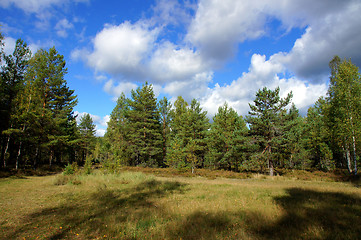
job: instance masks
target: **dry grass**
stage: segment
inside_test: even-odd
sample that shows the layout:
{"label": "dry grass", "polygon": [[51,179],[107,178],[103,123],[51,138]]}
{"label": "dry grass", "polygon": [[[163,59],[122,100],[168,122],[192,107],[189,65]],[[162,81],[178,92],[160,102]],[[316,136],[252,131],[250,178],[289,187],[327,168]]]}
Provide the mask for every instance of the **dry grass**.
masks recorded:
{"label": "dry grass", "polygon": [[[86,176],[79,175],[67,180],[60,180],[62,175],[40,177],[10,178],[0,179],[0,206],[2,213],[0,217],[0,239],[108,239],[112,238],[117,239],[358,239],[361,233],[361,216],[361,190],[353,184],[349,183],[322,181],[306,181],[283,177],[266,177],[260,174],[256,178],[242,179],[231,179],[226,176],[221,178],[172,176],[162,177],[136,172],[127,171],[116,174],[103,174],[99,172]],[[63,184],[56,184],[59,180]]]}

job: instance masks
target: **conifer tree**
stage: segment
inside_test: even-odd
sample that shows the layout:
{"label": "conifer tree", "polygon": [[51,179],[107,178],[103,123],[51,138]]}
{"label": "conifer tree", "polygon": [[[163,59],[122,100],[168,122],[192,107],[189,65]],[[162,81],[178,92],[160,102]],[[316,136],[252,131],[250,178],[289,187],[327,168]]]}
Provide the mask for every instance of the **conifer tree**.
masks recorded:
{"label": "conifer tree", "polygon": [[208,138],[207,166],[214,168],[237,171],[240,165],[245,159],[245,154],[247,151],[248,146],[247,145],[248,141],[247,137],[248,131],[246,124],[242,117],[238,115],[234,109],[229,107],[226,102],[224,105],[218,108],[218,111],[213,118],[213,122],[209,131]]}
{"label": "conifer tree", "polygon": [[256,93],[256,97],[254,101],[254,105],[249,104],[251,111],[250,110],[246,120],[250,125],[250,134],[254,137],[256,142],[259,146],[261,151],[256,157],[258,159],[258,163],[261,168],[267,166],[270,176],[273,176],[274,172],[274,163],[279,157],[279,146],[282,140],[283,135],[282,126],[284,118],[283,117],[285,111],[285,107],[290,103],[292,97],[292,93],[289,93],[285,99],[279,97],[280,88],[276,88],[274,91],[270,90],[265,87]]}
{"label": "conifer tree", "polygon": [[158,104],[158,108],[160,113],[160,121],[162,128],[162,146],[163,150],[162,155],[162,164],[164,164],[166,160],[167,148],[167,147],[169,143],[170,131],[171,115],[171,111],[172,105],[165,96],[164,98],[160,100]]}
{"label": "conifer tree", "polygon": [[[203,165],[207,147],[206,139],[207,131],[209,128],[209,121],[206,116],[206,112],[202,110],[198,101],[193,99],[190,106],[187,108],[188,104],[182,97],[178,97],[174,104],[175,108],[171,112],[172,119],[171,126],[171,139],[169,148],[172,149],[172,154],[167,155],[167,165],[176,166],[180,168],[187,167],[193,168]],[[176,163],[176,161],[180,160],[183,162]],[[175,158],[176,154],[180,155]]]}
{"label": "conifer tree", "polygon": [[162,131],[159,119],[159,112],[157,108],[157,99],[155,98],[152,85],[145,83],[142,87],[138,87],[136,91],[131,91],[131,98],[128,102],[129,106],[129,110],[126,116],[129,122],[129,140],[131,151],[131,157],[133,165],[138,165],[142,164],[148,166],[158,166],[161,164],[162,144]]}
{"label": "conifer tree", "polygon": [[[8,55],[2,54],[2,58],[4,59],[4,65],[2,66],[1,77],[1,91],[0,95],[1,99],[0,108],[0,131],[2,142],[2,150],[1,154],[5,168],[6,166],[6,157],[9,147],[11,136],[15,137],[19,137],[21,134],[20,126],[16,122],[19,112],[17,108],[19,107],[16,99],[19,93],[22,89],[24,85],[24,76],[27,68],[31,53],[26,43],[22,39],[17,39],[14,51],[12,55]],[[13,139],[14,146],[20,144],[19,148],[21,147],[21,141]],[[16,159],[16,170],[19,165],[18,161],[20,152],[19,150]]]}
{"label": "conifer tree", "polygon": [[96,131],[95,126],[91,117],[88,113],[86,114],[80,118],[80,122],[78,127],[79,129],[82,140],[83,154],[82,160],[85,161],[85,160],[94,149],[95,147],[95,143],[96,139],[95,135]]}
{"label": "conifer tree", "polygon": [[129,110],[128,99],[126,98],[124,92],[118,97],[117,103],[110,116],[110,119],[108,123],[107,131],[105,135],[105,144],[106,149],[103,149],[106,151],[108,164],[127,165],[131,164],[130,160],[129,143],[129,121],[127,118],[127,113]]}
{"label": "conifer tree", "polygon": [[305,144],[308,154],[309,163],[311,167],[320,169],[321,170],[329,170],[334,168],[333,153],[330,147],[331,134],[330,129],[327,124],[327,121],[325,113],[328,111],[329,106],[327,102],[321,97],[314,105],[308,109],[306,120],[305,134],[303,138],[306,144]]}
{"label": "conifer tree", "polygon": [[73,138],[76,134],[76,122],[73,113],[73,109],[77,102],[76,96],[74,94],[74,90],[70,90],[64,77],[67,72],[64,57],[57,52],[55,48],[50,48],[49,51],[42,49],[38,51],[30,61],[27,76],[28,80],[33,82],[32,86],[35,90],[37,98],[32,103],[36,105],[36,111],[34,112],[37,118],[37,122],[40,124],[38,132],[40,134],[39,139],[40,146],[50,154],[43,154],[48,157],[50,166],[54,158],[61,161],[63,154],[71,152],[71,142],[75,140]]}

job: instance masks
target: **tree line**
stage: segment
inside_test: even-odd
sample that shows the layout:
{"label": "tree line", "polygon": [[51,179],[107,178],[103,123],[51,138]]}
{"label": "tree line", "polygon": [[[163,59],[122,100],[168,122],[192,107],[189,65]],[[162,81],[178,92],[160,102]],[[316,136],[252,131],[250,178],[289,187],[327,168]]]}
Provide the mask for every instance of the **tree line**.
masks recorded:
{"label": "tree line", "polygon": [[279,169],[315,169],[327,171],[337,168],[344,168],[353,174],[357,174],[360,154],[361,134],[361,82],[359,69],[348,59],[333,58],[329,65],[331,70],[329,88],[326,96],[320,98],[308,111],[306,116],[301,116],[292,101],[292,92],[284,98],[280,98],[280,88],[272,89],[265,88],[258,90],[252,103],[249,103],[249,114],[243,117],[225,102],[211,120],[195,98],[189,103],[180,96],[172,103],[165,97],[159,100],[155,96],[152,85],[146,83],[131,92],[130,98],[121,94],[110,116],[107,131],[104,137],[95,138],[95,126],[89,114],[83,115],[78,125],[73,110],[77,103],[77,97],[67,85],[65,78],[67,71],[64,58],[54,47],[47,50],[41,49],[32,55],[26,43],[18,39],[13,54],[5,55],[1,36],[0,112],[1,162],[3,168],[36,167],[40,165],[65,164],[76,162],[81,165],[87,160],[100,162],[104,167],[133,166],[168,167],[182,169],[204,168],[237,171],[249,171],[266,172],[272,175]]}
{"label": "tree line", "polygon": [[5,168],[34,167],[46,164],[51,165],[55,163],[62,164],[76,161],[80,163],[84,161],[94,139],[95,125],[91,122],[87,125],[90,116],[84,116],[81,120],[81,125],[77,125],[73,110],[77,103],[77,97],[74,93],[74,90],[70,90],[64,78],[67,72],[64,57],[56,51],[54,47],[48,50],[40,49],[33,55],[25,42],[21,38],[17,40],[12,54],[6,55],[3,50],[3,36],[0,35],[1,56],[0,89],[0,122],[1,166]]}
{"label": "tree line", "polygon": [[122,94],[111,114],[106,135],[99,146],[98,158],[109,166],[138,166],[169,167],[181,169],[187,168],[191,169],[198,168],[223,169],[234,171],[250,171],[267,172],[272,176],[277,169],[315,169],[327,171],[337,168],[348,169],[349,173],[357,174],[357,168],[359,164],[361,131],[361,85],[359,69],[348,59],[341,60],[337,55],[330,63],[331,72],[328,92],[326,97],[321,97],[313,106],[308,109],[307,116],[302,117],[292,101],[292,93],[281,99],[279,87],[273,90],[265,87],[257,92],[253,103],[249,104],[250,110],[248,115],[244,117],[238,115],[236,111],[226,103],[220,107],[211,122],[207,117],[207,112],[203,111],[198,101],[194,98],[189,104],[180,95],[173,104],[165,97],[159,101],[155,98],[152,86],[147,83],[131,92],[131,97],[127,98]]}

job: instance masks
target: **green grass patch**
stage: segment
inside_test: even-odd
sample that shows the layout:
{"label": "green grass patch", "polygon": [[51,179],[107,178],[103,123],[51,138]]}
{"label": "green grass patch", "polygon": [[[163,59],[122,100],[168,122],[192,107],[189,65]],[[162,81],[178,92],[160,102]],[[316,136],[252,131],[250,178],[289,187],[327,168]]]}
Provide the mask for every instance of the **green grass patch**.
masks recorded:
{"label": "green grass patch", "polygon": [[[351,183],[301,180],[282,177],[256,177],[248,179],[220,177],[211,179],[207,176],[188,177],[167,175],[162,177],[133,171],[127,171],[104,175],[100,170],[87,175],[66,175],[60,174],[52,176],[13,178],[0,178],[0,207],[2,211],[0,218],[0,239],[164,239],[358,239],[361,233],[361,207],[361,189]],[[73,184],[74,180],[81,184]]]}

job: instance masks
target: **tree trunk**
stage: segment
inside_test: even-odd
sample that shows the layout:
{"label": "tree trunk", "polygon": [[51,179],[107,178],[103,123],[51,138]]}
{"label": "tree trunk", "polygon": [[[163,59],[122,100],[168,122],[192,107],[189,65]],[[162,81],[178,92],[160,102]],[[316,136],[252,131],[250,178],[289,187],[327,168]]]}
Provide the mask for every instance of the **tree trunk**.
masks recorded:
{"label": "tree trunk", "polygon": [[52,165],[53,151],[51,150],[50,153],[49,164],[50,168]]}
{"label": "tree trunk", "polygon": [[4,153],[3,158],[4,169],[5,167],[6,169],[7,164],[6,166],[6,154],[8,150],[10,139],[10,134],[7,139],[7,140]]}
{"label": "tree trunk", "polygon": [[36,169],[37,165],[37,161],[39,148],[37,147],[36,146],[36,151],[33,164],[34,171]]}
{"label": "tree trunk", "polygon": [[269,168],[270,176],[274,176],[274,171],[273,160],[271,158],[271,146],[268,146],[269,150],[268,148],[269,152]]}
{"label": "tree trunk", "polygon": [[21,152],[22,145],[22,141],[20,141],[19,148],[16,160],[16,170],[18,170],[19,166],[19,160]]}
{"label": "tree trunk", "polygon": [[357,166],[356,151],[356,146],[355,131],[353,125],[353,119],[351,114],[350,119],[350,124],[351,122],[352,135],[353,147],[353,151],[354,167],[354,175],[357,175]]}
{"label": "tree trunk", "polygon": [[352,173],[351,163],[350,158],[350,152],[347,146],[346,149],[343,147],[342,146],[345,155],[347,166],[347,168],[350,174]]}

